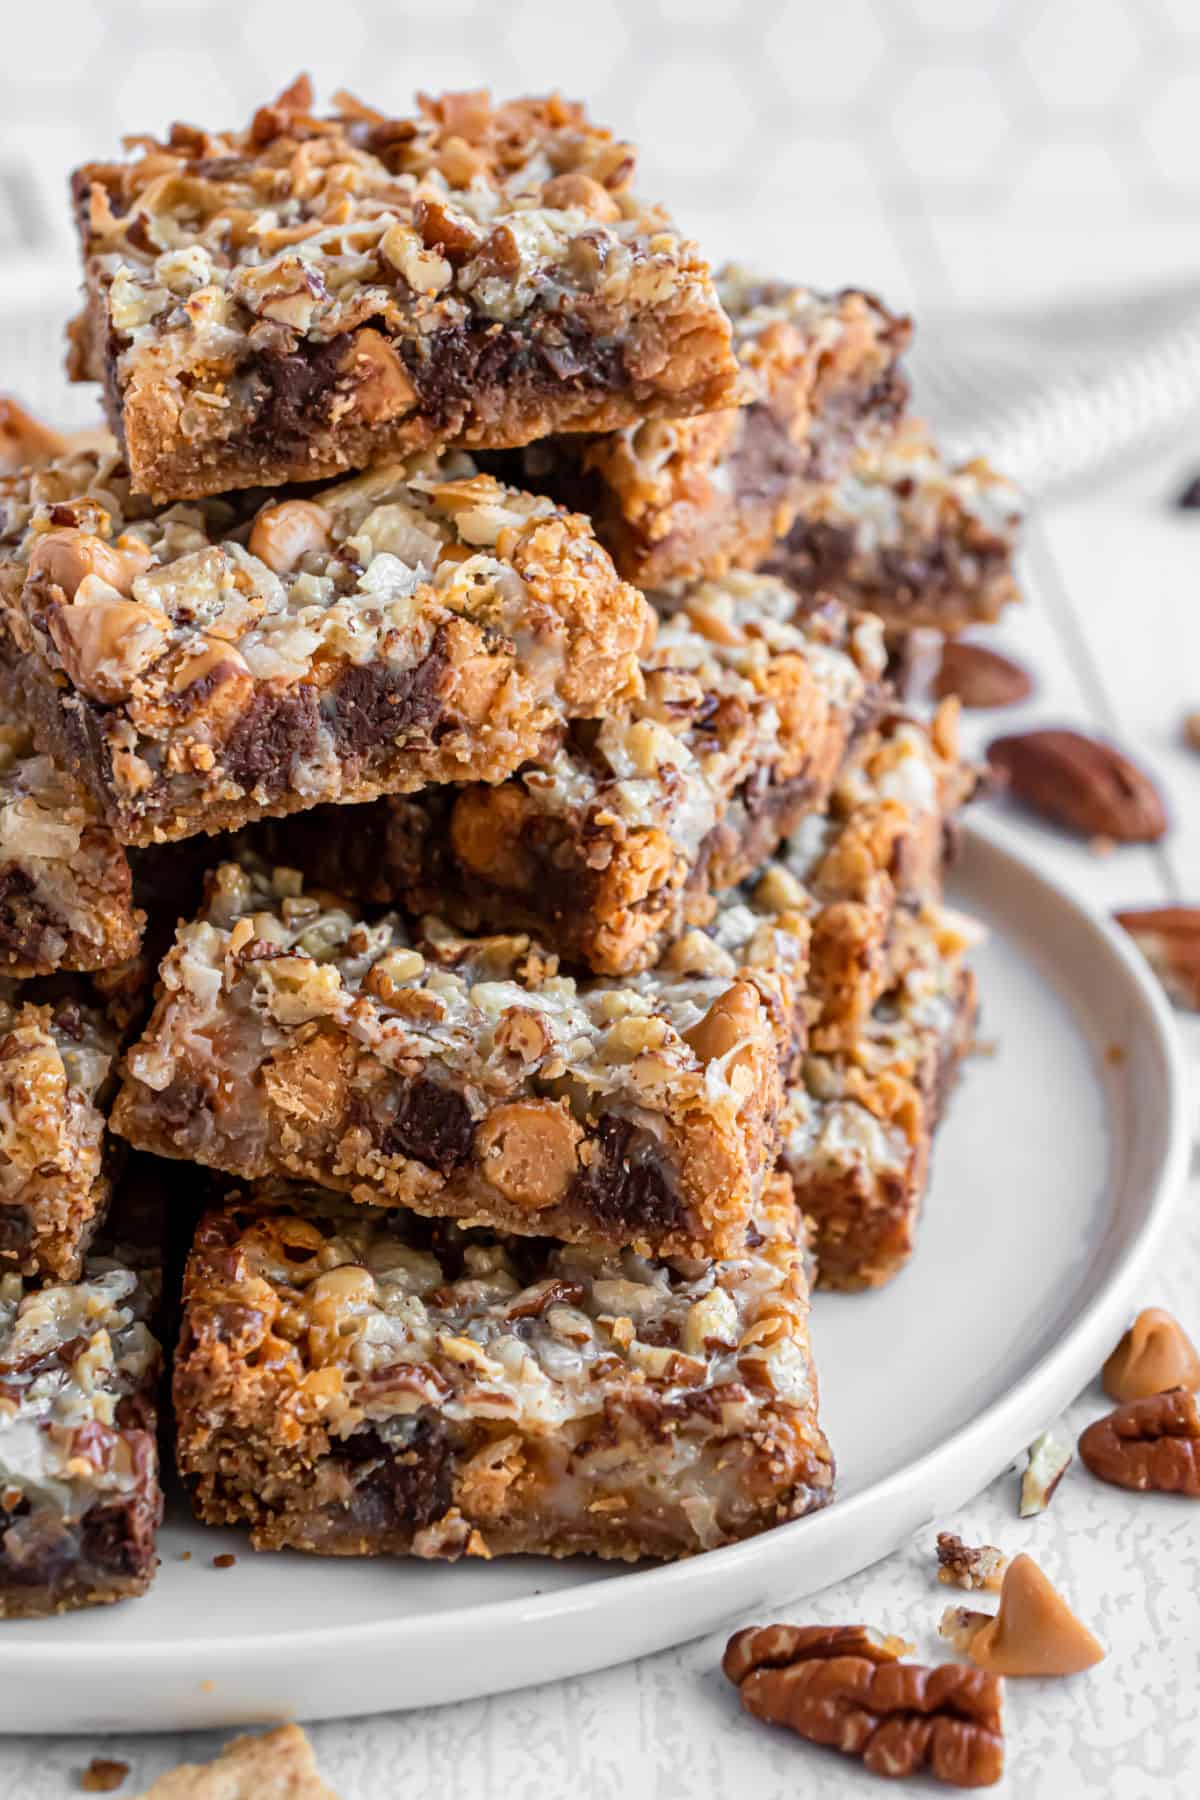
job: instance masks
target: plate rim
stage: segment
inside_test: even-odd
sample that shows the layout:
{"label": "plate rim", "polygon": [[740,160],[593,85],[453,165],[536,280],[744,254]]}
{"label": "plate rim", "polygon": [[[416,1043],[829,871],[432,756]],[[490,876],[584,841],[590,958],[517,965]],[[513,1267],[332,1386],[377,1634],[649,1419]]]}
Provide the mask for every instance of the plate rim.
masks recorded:
{"label": "plate rim", "polygon": [[[1144,1211],[1120,1263],[1107,1274],[1058,1343],[1051,1345],[1023,1375],[971,1420],[915,1458],[827,1508],[739,1543],[673,1563],[629,1569],[551,1591],[451,1605],[443,1610],[355,1623],[315,1625],[303,1635],[305,1661],[361,1650],[398,1656],[415,1647],[430,1653],[483,1626],[490,1634],[509,1625],[528,1633],[571,1616],[620,1614],[635,1591],[644,1611],[661,1598],[664,1619],[679,1595],[710,1587],[728,1594],[727,1614],[734,1616],[756,1565],[777,1562],[800,1529],[821,1540],[847,1534],[859,1517],[893,1505],[902,1517],[904,1493],[931,1485],[943,1465],[950,1481],[955,1464],[989,1467],[994,1477],[1028,1441],[1029,1422],[1061,1409],[1095,1371],[1097,1347],[1106,1341],[1159,1244],[1184,1186],[1191,1146],[1187,1070],[1180,1036],[1162,987],[1133,943],[1105,913],[1037,866],[999,822],[976,817],[963,824],[964,841],[1005,865],[1005,873],[1066,906],[1123,968],[1140,1003],[1139,1029],[1149,1031],[1165,1072],[1163,1121]],[[136,1679],[139,1669],[151,1663],[159,1674],[189,1671],[203,1659],[231,1659],[244,1667],[276,1656],[285,1665],[298,1650],[295,1628],[183,1638],[177,1635],[132,1643],[24,1642],[19,1620],[0,1622],[0,1681],[54,1671],[59,1682],[85,1684],[98,1669],[119,1657],[123,1679]],[[546,1679],[578,1675],[625,1659],[624,1651],[606,1652],[601,1620],[584,1653]],[[649,1654],[710,1628],[671,1625],[637,1654]],[[478,1697],[527,1682],[516,1656],[511,1680],[502,1667],[487,1685],[470,1689]],[[0,1736],[39,1729],[23,1721],[0,1721]],[[1014,1446],[1003,1454],[989,1454],[991,1442]],[[402,1693],[386,1703],[389,1711],[406,1704]],[[227,1721],[235,1717],[227,1702],[218,1715]],[[165,1729],[159,1721],[126,1729]],[[1053,1410],[1043,1395],[1061,1395]],[[303,1717],[332,1716],[305,1709]],[[781,1604],[796,1595],[784,1588]]]}

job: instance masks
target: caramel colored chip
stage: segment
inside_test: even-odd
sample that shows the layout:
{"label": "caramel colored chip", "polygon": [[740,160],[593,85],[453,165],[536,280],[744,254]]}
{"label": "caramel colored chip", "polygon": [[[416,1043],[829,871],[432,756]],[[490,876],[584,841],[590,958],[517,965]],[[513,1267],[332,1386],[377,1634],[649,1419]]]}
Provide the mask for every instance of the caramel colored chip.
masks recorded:
{"label": "caramel colored chip", "polygon": [[1102,1645],[1078,1619],[1032,1558],[1023,1554],[1015,1557],[1004,1578],[998,1610],[994,1617],[949,1608],[951,1617],[943,1620],[942,1631],[980,1668],[998,1676],[1061,1676],[1081,1672],[1102,1660],[1106,1653]]}
{"label": "caramel colored chip", "polygon": [[1162,1308],[1148,1308],[1141,1312],[1103,1365],[1102,1382],[1106,1393],[1117,1402],[1124,1402],[1147,1398],[1174,1388],[1184,1388],[1194,1392],[1200,1388],[1200,1355],[1176,1319]]}

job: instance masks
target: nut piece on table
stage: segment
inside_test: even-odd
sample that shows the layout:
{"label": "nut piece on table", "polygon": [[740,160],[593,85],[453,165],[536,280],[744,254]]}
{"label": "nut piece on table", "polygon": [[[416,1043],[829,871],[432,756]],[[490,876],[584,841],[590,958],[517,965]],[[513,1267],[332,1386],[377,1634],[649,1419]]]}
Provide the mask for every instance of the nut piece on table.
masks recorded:
{"label": "nut piece on table", "polygon": [[1015,1557],[1004,1579],[997,1613],[993,1616],[959,1608],[946,1608],[938,1632],[982,1669],[996,1676],[1058,1676],[1078,1673],[1103,1660],[1106,1652],[1089,1630],[1079,1621],[1035,1562],[1025,1554]]}
{"label": "nut piece on table", "polygon": [[1104,1364],[1101,1377],[1106,1394],[1119,1403],[1144,1399],[1178,1387],[1194,1392],[1200,1388],[1200,1355],[1174,1316],[1160,1308],[1147,1308],[1140,1313]]}
{"label": "nut piece on table", "polygon": [[122,1786],[129,1773],[130,1765],[123,1761],[99,1757],[93,1757],[80,1777],[80,1790],[89,1793],[105,1793],[114,1792]]}
{"label": "nut piece on table", "polygon": [[1132,938],[1153,969],[1171,1001],[1181,1009],[1200,1011],[1200,907],[1180,906],[1120,910],[1114,914],[1116,921]]}
{"label": "nut piece on table", "polygon": [[1046,1509],[1073,1459],[1073,1453],[1069,1445],[1054,1436],[1052,1432],[1047,1431],[1040,1434],[1029,1448],[1027,1465],[1022,1477],[1019,1510],[1020,1518],[1032,1517]]}
{"label": "nut piece on table", "polygon": [[1189,747],[1195,750],[1200,750],[1200,711],[1193,711],[1185,716],[1183,727],[1183,735]]}
{"label": "nut piece on table", "polygon": [[942,1532],[937,1535],[936,1550],[938,1565],[938,1580],[944,1584],[971,1590],[978,1589],[999,1590],[1009,1561],[998,1548],[988,1545],[973,1547],[954,1534]]}
{"label": "nut piece on table", "polygon": [[927,1768],[938,1780],[960,1787],[986,1787],[998,1782],[1003,1772],[1002,1685],[994,1675],[952,1664],[929,1668],[897,1660],[910,1647],[895,1637],[884,1638],[867,1627],[774,1626],[741,1630],[728,1643],[722,1665],[726,1676],[738,1686],[744,1709],[766,1722],[786,1726],[805,1739],[860,1757],[870,1773],[903,1778]]}
{"label": "nut piece on table", "polygon": [[230,1741],[211,1765],[183,1764],[158,1779],[137,1800],[339,1800],[335,1792],[320,1780],[310,1745],[302,1729],[289,1724],[258,1736],[246,1735]]}
{"label": "nut piece on table", "polygon": [[1017,704],[1030,696],[1033,690],[1033,681],[1027,671],[1014,661],[988,646],[961,640],[947,640],[943,648],[934,688],[935,697],[941,700],[955,695],[967,709],[1000,708]]}
{"label": "nut piece on table", "polygon": [[1154,782],[1113,746],[1070,729],[1043,729],[997,738],[987,747],[988,762],[1019,801],[1048,820],[1082,836],[1126,843],[1158,841],[1168,830],[1165,808]]}
{"label": "nut piece on table", "polygon": [[1122,1405],[1085,1429],[1079,1440],[1079,1453],[1087,1469],[1100,1480],[1135,1490],[1177,1493],[1190,1498],[1200,1498],[1200,1421],[1195,1396],[1181,1387]]}

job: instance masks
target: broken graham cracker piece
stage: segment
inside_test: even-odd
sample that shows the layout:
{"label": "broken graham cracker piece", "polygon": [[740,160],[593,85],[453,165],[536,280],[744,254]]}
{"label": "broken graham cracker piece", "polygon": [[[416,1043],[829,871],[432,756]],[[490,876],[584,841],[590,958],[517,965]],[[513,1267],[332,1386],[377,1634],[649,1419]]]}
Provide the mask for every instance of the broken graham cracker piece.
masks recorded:
{"label": "broken graham cracker piece", "polygon": [[1026,1467],[1022,1475],[1018,1515],[1022,1518],[1034,1517],[1047,1508],[1073,1459],[1071,1446],[1047,1430],[1036,1438],[1028,1450]]}
{"label": "broken graham cracker piece", "polygon": [[1105,1392],[1114,1400],[1120,1403],[1147,1398],[1174,1388],[1183,1388],[1193,1392],[1200,1388],[1200,1355],[1178,1321],[1168,1312],[1158,1307],[1141,1311],[1103,1365],[1101,1377]]}
{"label": "broken graham cracker piece", "polygon": [[265,1733],[238,1737],[225,1746],[212,1764],[183,1764],[157,1779],[138,1800],[339,1800],[336,1792],[321,1781],[310,1745],[302,1729],[292,1723]]}
{"label": "broken graham cracker piece", "polygon": [[644,588],[662,588],[756,566],[790,527],[805,498],[840,476],[854,453],[889,436],[908,396],[900,359],[911,337],[910,324],[870,295],[850,288],[829,296],[728,267],[717,275],[717,289],[733,327],[733,341],[745,388],[745,404],[692,418],[646,419],[604,436],[564,436],[530,445],[499,463],[514,467],[514,478],[588,513],[623,576]]}
{"label": "broken graham cracker piece", "polygon": [[234,1189],[200,1225],[185,1276],[185,1322],[174,1376],[180,1462],[205,1522],[250,1525],[255,1548],[434,1559],[510,1554],[673,1558],[737,1541],[823,1506],[832,1496],[833,1463],[820,1427],[807,1336],[808,1300],[806,1232],[785,1183],[771,1181],[736,1252],[717,1261],[651,1261],[633,1252],[499,1235],[351,1205],[295,1182]]}
{"label": "broken graham cracker piece", "polygon": [[84,165],[72,181],[86,277],[86,311],[72,329],[74,376],[105,382],[110,422],[127,452],[139,491],[179,498],[323,477],[447,443],[493,448],[522,445],[556,431],[607,431],[661,415],[705,414],[737,404],[742,389],[729,326],[706,262],[662,210],[632,193],[636,152],[559,95],[493,104],[486,91],[421,97],[413,117],[391,118],[341,94],[331,115],[318,117],[304,76],[241,130],[205,131],[177,123],[164,143],[132,138],[126,161]]}
{"label": "broken graham cracker piece", "polygon": [[999,1590],[1009,1559],[996,1547],[988,1545],[973,1547],[954,1534],[941,1532],[937,1534],[936,1548],[939,1582],[970,1590],[980,1589]]}
{"label": "broken graham cracker piece", "polygon": [[811,1742],[860,1757],[870,1773],[906,1778],[926,1770],[943,1783],[971,1789],[997,1783],[1003,1774],[1002,1685],[995,1675],[951,1663],[931,1668],[899,1661],[912,1647],[895,1637],[884,1638],[866,1627],[774,1626],[740,1630],[728,1643],[722,1664],[726,1676],[737,1685],[743,1708],[764,1722],[784,1726]]}
{"label": "broken graham cracker piece", "polygon": [[1076,1617],[1035,1562],[1021,1553],[1009,1565],[1001,1587],[998,1610],[994,1616],[959,1608],[947,1608],[938,1631],[978,1667],[997,1676],[1062,1676],[1078,1673],[1099,1663],[1107,1653],[1093,1635]]}
{"label": "broken graham cracker piece", "polygon": [[1173,1493],[1200,1499],[1200,1418],[1194,1393],[1179,1388],[1119,1405],[1109,1414],[1087,1427],[1080,1437],[1078,1447],[1082,1461],[1094,1476],[1111,1484],[1142,1491]]}
{"label": "broken graham cracker piece", "polygon": [[128,472],[113,456],[69,458],[0,482],[0,592],[38,740],[90,791],[106,823],[121,843],[145,845],[233,828],[255,819],[448,781],[501,780],[556,739],[568,718],[599,717],[640,692],[638,656],[655,623],[643,596],[619,580],[586,521],[479,475],[462,456],[378,468],[357,479],[262,507],[258,495],[157,510],[132,492]]}
{"label": "broken graham cracker piece", "polygon": [[467,938],[431,918],[411,926],[394,913],[366,920],[348,903],[304,886],[297,872],[228,863],[216,871],[203,915],[182,927],[160,970],[161,994],[141,1040],[129,1053],[112,1127],[140,1147],[244,1176],[297,1175],[371,1202],[526,1234],[639,1246],[666,1254],[716,1255],[737,1247],[773,1162],[783,1074],[796,1051],[796,988],[803,983],[805,924],[799,920],[781,937],[778,962],[687,961],[618,980],[572,979],[526,935]]}

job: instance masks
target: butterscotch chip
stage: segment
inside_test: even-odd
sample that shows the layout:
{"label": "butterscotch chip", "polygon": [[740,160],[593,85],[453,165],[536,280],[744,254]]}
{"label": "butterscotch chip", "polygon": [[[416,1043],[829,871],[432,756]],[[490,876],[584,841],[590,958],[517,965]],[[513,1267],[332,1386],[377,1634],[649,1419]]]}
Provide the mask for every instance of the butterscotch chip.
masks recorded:
{"label": "butterscotch chip", "polygon": [[1078,1619],[1033,1560],[1025,1554],[1015,1557],[1005,1576],[995,1617],[949,1608],[939,1629],[979,1667],[998,1676],[1046,1676],[1079,1673],[1104,1659],[1105,1649]]}
{"label": "butterscotch chip", "polygon": [[1102,1382],[1105,1390],[1115,1401],[1124,1402],[1142,1399],[1175,1388],[1200,1390],[1200,1356],[1177,1320],[1162,1308],[1151,1308],[1142,1310],[1102,1367]]}
{"label": "butterscotch chip", "polygon": [[584,1135],[563,1105],[549,1101],[517,1101],[493,1110],[477,1138],[484,1176],[512,1202],[536,1210],[552,1204],[562,1196],[577,1169],[577,1148]]}

